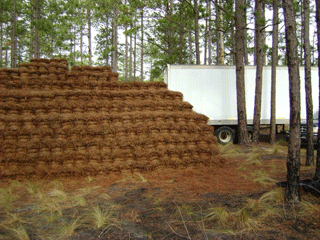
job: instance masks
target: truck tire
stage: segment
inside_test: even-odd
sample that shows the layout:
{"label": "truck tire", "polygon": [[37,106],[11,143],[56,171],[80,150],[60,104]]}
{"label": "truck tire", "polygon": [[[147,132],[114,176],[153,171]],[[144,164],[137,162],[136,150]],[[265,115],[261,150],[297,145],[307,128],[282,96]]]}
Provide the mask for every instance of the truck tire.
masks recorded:
{"label": "truck tire", "polygon": [[235,138],[235,132],[232,128],[228,127],[220,127],[215,131],[215,135],[217,138],[217,140],[220,144],[225,145],[229,143],[233,143],[233,142]]}

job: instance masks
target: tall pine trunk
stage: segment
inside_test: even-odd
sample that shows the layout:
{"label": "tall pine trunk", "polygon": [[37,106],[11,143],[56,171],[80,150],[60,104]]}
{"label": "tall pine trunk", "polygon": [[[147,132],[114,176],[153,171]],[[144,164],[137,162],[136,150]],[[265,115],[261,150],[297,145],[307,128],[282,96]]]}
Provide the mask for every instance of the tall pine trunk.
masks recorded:
{"label": "tall pine trunk", "polygon": [[132,77],[133,73],[132,75],[133,65],[133,39],[132,32],[133,26],[131,23],[130,29],[131,27],[130,31],[131,29],[130,34],[130,41],[129,56],[129,81],[132,81]]}
{"label": "tall pine trunk", "polygon": [[296,25],[294,12],[293,7],[293,0],[283,0],[283,6],[285,18],[286,40],[287,56],[289,72],[289,85],[290,107],[290,130],[288,147],[287,168],[287,182],[286,197],[287,201],[292,203],[296,203],[300,202],[300,187],[299,183],[300,177],[300,81],[299,70],[298,47],[296,31]]}
{"label": "tall pine trunk", "polygon": [[3,66],[3,24],[4,23],[0,22],[0,68],[4,67]]}
{"label": "tall pine trunk", "polygon": [[125,81],[128,81],[128,71],[129,73],[128,68],[128,49],[129,51],[128,46],[128,36],[127,34],[128,26],[125,22],[125,54],[124,59],[125,57],[124,62],[125,66],[124,67],[125,77]]}
{"label": "tall pine trunk", "polygon": [[[320,54],[320,0],[316,0],[316,13],[317,31],[317,37],[318,43],[317,45],[318,55]],[[318,147],[317,151],[316,168],[315,172],[315,176],[314,178],[318,180],[320,179],[320,147]],[[319,103],[320,101],[320,58],[318,57],[318,64],[319,90]],[[318,146],[320,146],[320,128],[318,128]],[[319,115],[318,114],[318,119],[320,119],[320,103],[318,111]]]}
{"label": "tall pine trunk", "polygon": [[278,8],[279,4],[278,0],[273,0],[273,23],[272,44],[272,63],[271,84],[271,109],[270,130],[270,143],[273,144],[276,142],[276,132],[277,134],[276,127],[276,70],[278,63],[278,23],[279,21],[278,16],[279,10]]}
{"label": "tall pine trunk", "polygon": [[141,63],[140,72],[141,73],[140,80],[141,81],[143,82],[144,80],[144,68],[143,64],[144,60],[144,18],[143,9],[141,9],[141,45],[140,47],[141,51],[141,55],[140,59]]}
{"label": "tall pine trunk", "polygon": [[219,33],[220,29],[220,25],[219,20],[220,22],[219,11],[220,13],[219,4],[219,0],[215,0],[215,8],[216,12],[215,17],[215,27],[216,43],[216,65],[220,65],[220,42],[219,37],[220,37]]}
{"label": "tall pine trunk", "polygon": [[[245,36],[244,45],[244,49],[243,47],[244,54],[243,52],[244,56],[244,65],[249,65],[249,59],[248,48],[247,44],[248,46],[247,42],[248,44],[247,32],[247,28],[245,28],[244,38]],[[247,7],[245,7],[245,12],[246,26],[247,24]],[[247,1],[249,0],[245,0]],[[246,4],[247,6],[247,3]]]}
{"label": "tall pine trunk", "polygon": [[221,8],[222,8],[220,0],[216,0],[215,2],[216,6],[216,25],[217,47],[217,65],[224,65],[225,58],[224,53],[224,42],[223,23],[223,17]]}
{"label": "tall pine trunk", "polygon": [[235,37],[237,40],[235,44],[235,48],[236,72],[236,77],[237,99],[238,125],[239,139],[239,144],[244,145],[248,143],[247,120],[246,108],[245,87],[245,82],[244,77],[245,73],[244,64],[244,58],[243,51],[245,36],[244,37],[246,25],[245,20],[245,11],[244,13],[245,5],[245,0],[236,0],[236,15],[235,20],[236,30]]}
{"label": "tall pine trunk", "polygon": [[134,43],[133,58],[133,81],[136,81],[136,59],[137,43],[137,33],[135,30],[134,37]]}
{"label": "tall pine trunk", "polygon": [[208,5],[209,19],[209,23],[208,40],[208,65],[211,65],[212,63],[212,36],[211,17],[211,1],[208,1]]}
{"label": "tall pine trunk", "polygon": [[90,25],[92,25],[91,20],[92,22],[91,10],[89,9],[87,10],[88,24],[88,48],[89,62],[89,66],[92,66],[92,44],[91,35],[92,37],[91,30],[92,26]]}
{"label": "tall pine trunk", "polygon": [[253,126],[253,143],[259,143],[260,124],[261,114],[261,104],[262,88],[262,84],[263,78],[262,80],[263,66],[263,35],[262,31],[264,26],[265,21],[263,7],[262,0],[255,0],[255,32],[256,66],[256,76],[255,99],[254,111]]}
{"label": "tall pine trunk", "polygon": [[81,24],[80,29],[80,62],[82,66],[83,63],[83,27]]}
{"label": "tall pine trunk", "polygon": [[194,0],[194,6],[195,22],[195,39],[196,55],[196,64],[200,65],[200,51],[199,34],[199,17],[198,4],[198,0]]}
{"label": "tall pine trunk", "polygon": [[17,15],[16,4],[16,0],[14,0],[13,3],[12,21],[11,44],[11,68],[17,68],[17,40],[16,32],[17,26],[16,28],[17,20]]}
{"label": "tall pine trunk", "polygon": [[117,72],[118,70],[118,64],[117,66],[118,58],[118,24],[117,20],[118,16],[118,7],[116,2],[114,2],[113,11],[114,11],[113,14],[112,31],[113,35],[112,33],[113,39],[112,44],[113,48],[112,55],[112,70],[113,72]]}
{"label": "tall pine trunk", "polygon": [[312,94],[311,71],[311,55],[309,33],[309,27],[310,21],[309,17],[310,11],[310,0],[304,0],[303,3],[304,13],[302,13],[304,16],[303,24],[304,40],[303,38],[304,46],[304,51],[305,73],[305,89],[306,93],[307,121],[307,145],[306,162],[306,166],[314,165],[314,154],[313,131],[313,103]]}
{"label": "tall pine trunk", "polygon": [[[106,33],[107,31],[106,42],[105,40],[106,44],[106,48],[107,50],[110,46],[109,45],[110,42],[109,39],[110,35],[108,30],[109,28],[109,17],[106,17],[106,24],[107,28]],[[109,66],[110,64],[109,65],[110,56],[109,51],[106,55],[106,65]]]}
{"label": "tall pine trunk", "polygon": [[189,31],[188,42],[188,48],[189,52],[188,57],[188,63],[191,64],[193,63],[193,58],[192,43],[192,35],[191,31]]}
{"label": "tall pine trunk", "polygon": [[204,41],[204,51],[203,55],[204,59],[203,59],[204,61],[204,65],[207,65],[207,54],[208,38],[208,20],[206,16],[205,22],[205,26]]}
{"label": "tall pine trunk", "polygon": [[36,20],[35,33],[34,39],[35,53],[34,57],[36,58],[40,58],[40,50],[39,33],[39,27],[40,13],[40,9],[39,0],[35,0],[35,22]]}

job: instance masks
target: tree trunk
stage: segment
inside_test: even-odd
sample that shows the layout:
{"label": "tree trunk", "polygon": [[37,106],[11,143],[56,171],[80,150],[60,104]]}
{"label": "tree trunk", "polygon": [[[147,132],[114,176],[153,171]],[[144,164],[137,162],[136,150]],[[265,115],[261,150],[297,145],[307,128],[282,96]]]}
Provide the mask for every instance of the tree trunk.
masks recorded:
{"label": "tree trunk", "polygon": [[39,0],[35,0],[35,22],[36,20],[35,33],[34,39],[35,45],[35,58],[40,58],[40,48],[39,37],[39,33],[38,29],[39,27],[40,11]]}
{"label": "tree trunk", "polygon": [[180,40],[179,47],[179,64],[183,64],[184,58],[184,53],[183,55],[184,51],[183,52],[184,48],[184,44],[185,32],[183,28],[180,28],[179,31],[179,35],[180,37],[179,42]]}
{"label": "tree trunk", "polygon": [[70,62],[71,61],[70,65],[73,66],[74,65],[73,56],[74,55],[73,52],[73,40],[71,35],[70,42],[70,60],[71,58]]}
{"label": "tree trunk", "polygon": [[224,53],[224,42],[223,23],[223,19],[222,10],[219,8],[222,8],[221,4],[222,3],[218,0],[215,1],[216,7],[216,26],[217,32],[216,30],[217,42],[217,65],[224,65],[225,58]]}
{"label": "tree trunk", "polygon": [[[169,25],[169,27],[167,29],[168,43],[167,41],[168,47],[167,46],[169,55],[173,54],[174,49],[174,45],[172,40],[173,38],[173,29],[171,25]],[[167,5],[166,8],[166,17],[170,20],[172,18],[173,10],[173,0],[169,0]]]}
{"label": "tree trunk", "polygon": [[114,2],[113,10],[114,10],[113,22],[112,26],[113,38],[112,44],[113,48],[112,55],[112,70],[113,72],[117,72],[118,68],[117,62],[118,60],[118,53],[117,55],[118,47],[118,25],[117,21],[118,15],[118,7],[116,2]]}
{"label": "tree trunk", "polygon": [[220,28],[220,13],[218,12],[222,11],[219,9],[219,0],[215,0],[215,8],[216,12],[215,17],[215,25],[216,43],[216,65],[220,65],[220,38],[219,40],[220,34],[219,35]]}
{"label": "tree trunk", "polygon": [[0,26],[0,68],[4,67],[3,66],[3,24],[1,21]]}
{"label": "tree trunk", "polygon": [[286,40],[287,55],[289,72],[290,106],[290,130],[288,147],[287,168],[287,186],[286,195],[287,201],[292,203],[296,203],[300,202],[300,188],[299,184],[300,172],[300,81],[299,70],[298,47],[296,31],[296,25],[293,7],[293,0],[283,0],[283,6],[285,18]]}
{"label": "tree trunk", "polygon": [[50,55],[52,59],[54,55],[54,37],[55,36],[51,35],[51,52]]}
{"label": "tree trunk", "polygon": [[[244,55],[244,65],[249,65],[248,46],[247,48],[248,43],[247,34],[247,27],[245,29],[244,38],[245,36],[244,45],[244,49],[243,47]],[[246,22],[247,20],[247,8],[245,8],[245,16]],[[247,1],[249,0],[245,0]],[[246,23],[247,26],[247,22]]]}
{"label": "tree trunk", "polygon": [[[230,31],[231,38],[233,49],[235,49],[236,43],[236,37],[235,30],[236,32],[235,27],[236,29],[235,25],[235,20],[231,20],[234,24],[232,24],[232,27]],[[231,64],[235,64],[236,62],[236,52],[234,51],[230,54],[232,54],[232,60]]]}
{"label": "tree trunk", "polygon": [[141,63],[140,72],[141,74],[140,81],[142,81],[143,83],[144,79],[144,68],[143,64],[144,60],[144,18],[143,9],[141,9],[141,45],[140,47],[141,51],[141,55],[140,59]]}
{"label": "tree trunk", "polygon": [[88,18],[88,48],[89,62],[89,66],[92,66],[92,48],[91,33],[91,26],[92,28],[91,19],[92,21],[91,10],[89,9],[87,10]]}
{"label": "tree trunk", "polygon": [[80,60],[82,66],[83,63],[83,27],[81,24],[80,29]]}
{"label": "tree trunk", "polygon": [[[262,42],[263,50],[266,45],[266,30],[265,26],[262,30],[262,34],[263,44]],[[266,65],[267,63],[267,56],[266,51],[263,51],[263,65]],[[263,15],[265,18],[266,2],[267,1],[264,1],[262,3]],[[264,26],[266,23],[265,21]]]}
{"label": "tree trunk", "polygon": [[[219,14],[219,20],[220,26],[219,24],[220,31],[218,32],[219,36],[218,42],[219,40],[219,46],[220,58],[219,63],[220,65],[224,65],[225,59],[224,39],[223,24],[223,18],[222,11],[220,11]],[[219,2],[219,7],[221,3],[222,2]]]}
{"label": "tree trunk", "polygon": [[129,50],[128,45],[128,36],[127,34],[128,26],[125,22],[125,60],[124,58],[125,62],[124,70],[125,72],[125,80],[127,83],[128,79],[128,54]]}
{"label": "tree trunk", "polygon": [[200,49],[199,44],[200,46],[199,39],[199,22],[198,17],[199,19],[198,4],[198,0],[194,0],[194,6],[195,22],[195,39],[196,55],[196,64],[199,65],[200,65]]}
{"label": "tree trunk", "polygon": [[12,21],[12,25],[11,40],[11,68],[17,68],[17,47],[16,30],[17,19],[16,6],[16,0],[14,0],[13,3]]}
{"label": "tree trunk", "polygon": [[244,60],[243,51],[245,36],[244,37],[246,24],[245,21],[245,11],[244,13],[245,5],[245,0],[236,0],[236,14],[235,18],[236,32],[236,38],[237,40],[235,44],[236,70],[236,76],[237,98],[238,124],[239,138],[239,144],[244,145],[248,143],[247,120],[246,110],[245,87],[244,74],[245,76],[244,64]]}
{"label": "tree trunk", "polygon": [[301,26],[300,30],[301,28],[300,39],[300,45],[298,41],[298,47],[300,51],[299,58],[299,63],[302,67],[304,64],[303,53],[304,48],[303,43],[304,45],[304,19],[305,13],[303,11],[304,7],[304,3],[305,2],[301,1],[300,0],[301,4],[299,4],[300,9],[301,21]]}
{"label": "tree trunk", "polygon": [[204,41],[204,55],[203,53],[204,59],[204,65],[207,65],[207,53],[208,37],[208,15],[205,20],[205,26]]}
{"label": "tree trunk", "polygon": [[211,17],[211,1],[209,1],[208,5],[209,19],[209,23],[208,40],[208,65],[211,65],[212,63],[212,35],[211,30],[212,32]]}
{"label": "tree trunk", "polygon": [[[129,56],[129,81],[132,81],[133,60],[133,41],[132,30],[130,33],[130,41]],[[131,30],[133,29],[133,25],[131,23]]]}
{"label": "tree trunk", "polygon": [[276,132],[277,134],[276,127],[276,70],[278,63],[278,21],[279,23],[278,14],[279,10],[278,8],[279,4],[278,0],[273,0],[273,23],[272,44],[272,61],[271,92],[271,109],[270,130],[270,143],[273,144],[276,142]]}
{"label": "tree trunk", "polygon": [[5,61],[5,67],[8,68],[9,62],[8,57],[9,59],[8,48],[7,46],[6,48]]}
{"label": "tree trunk", "polygon": [[256,0],[255,3],[255,38],[256,60],[256,76],[255,99],[254,111],[253,126],[253,142],[258,144],[259,140],[260,127],[261,111],[261,104],[262,88],[262,84],[263,78],[262,80],[263,66],[263,35],[262,31],[264,26],[265,21],[262,0]]}
{"label": "tree trunk", "polygon": [[189,48],[189,64],[192,64],[193,62],[193,58],[192,43],[192,34],[190,30],[189,32],[188,42]]}
{"label": "tree trunk", "polygon": [[[320,50],[320,0],[316,0],[316,13],[317,31],[317,38],[318,42],[317,46],[318,50],[318,54],[319,56]],[[318,180],[320,179],[320,147],[318,147],[317,151],[316,168],[315,172],[315,176],[314,178]],[[319,103],[320,101],[320,58],[318,57],[318,64],[319,90]],[[320,128],[318,128],[318,146],[320,146]],[[318,112],[319,114],[318,119],[320,119],[320,103],[319,106]]]}
{"label": "tree trunk", "polygon": [[[110,56],[109,51],[106,56],[106,65],[109,66],[109,60]],[[109,39],[109,33],[106,37],[106,48],[107,50],[110,46],[109,45],[108,37]],[[109,27],[109,17],[106,18],[106,24],[108,30]]]}
{"label": "tree trunk", "polygon": [[30,32],[30,41],[29,58],[31,59],[35,57],[35,30],[36,28],[34,23],[35,21],[35,14],[31,13],[30,15],[30,19],[31,23],[32,23],[30,27],[31,27]]}
{"label": "tree trunk", "polygon": [[310,11],[310,0],[303,0],[304,14],[303,12],[304,18],[303,24],[304,32],[304,50],[305,72],[305,88],[306,92],[307,122],[307,140],[308,144],[307,145],[306,162],[306,166],[314,165],[314,154],[313,131],[313,103],[312,94],[311,71],[311,55],[309,33],[309,27],[310,21],[309,17]]}
{"label": "tree trunk", "polygon": [[136,58],[137,42],[137,32],[135,32],[134,39],[134,43],[133,58],[133,81],[136,81]]}

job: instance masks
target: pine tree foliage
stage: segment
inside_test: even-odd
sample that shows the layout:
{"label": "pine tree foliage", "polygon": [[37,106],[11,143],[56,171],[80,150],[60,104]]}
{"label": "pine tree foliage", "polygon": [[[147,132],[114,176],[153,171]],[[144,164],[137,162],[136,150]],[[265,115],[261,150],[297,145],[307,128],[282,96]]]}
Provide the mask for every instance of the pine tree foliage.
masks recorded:
{"label": "pine tree foliage", "polygon": [[[235,0],[153,0],[149,1],[137,0],[99,0],[95,1],[83,0],[0,0],[0,32],[1,36],[0,47],[0,67],[11,67],[11,60],[18,64],[35,57],[46,58],[62,57],[68,59],[70,66],[77,64],[108,65],[116,65],[120,78],[127,81],[140,80],[154,80],[162,78],[163,71],[168,64],[204,64],[235,65]],[[246,25],[245,64],[254,64],[254,41],[254,0],[246,0]],[[266,9],[266,39],[263,51],[266,55],[266,64],[271,65],[272,7],[272,1],[264,1]],[[296,16],[298,43],[299,62],[303,65],[302,22],[303,10],[301,1],[295,1],[294,9]],[[310,20],[311,64],[316,65],[317,58],[315,20],[315,3],[310,1]],[[279,65],[286,65],[285,48],[285,35],[283,19],[283,11],[279,11]],[[14,2],[16,7],[16,16],[14,17]],[[11,56],[15,56],[14,61]]]}

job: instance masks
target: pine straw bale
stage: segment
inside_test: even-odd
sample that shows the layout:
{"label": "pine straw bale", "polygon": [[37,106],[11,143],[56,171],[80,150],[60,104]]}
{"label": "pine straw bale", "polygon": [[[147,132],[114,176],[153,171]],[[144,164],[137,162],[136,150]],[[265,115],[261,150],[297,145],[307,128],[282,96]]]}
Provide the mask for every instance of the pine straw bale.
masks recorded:
{"label": "pine straw bale", "polygon": [[44,64],[48,65],[50,62],[50,60],[49,59],[45,59],[39,58],[38,59],[34,58],[35,59],[31,59],[29,60],[30,64],[36,64],[34,65],[39,64],[39,66],[43,64]]}
{"label": "pine straw bale", "polygon": [[[23,89],[0,92],[0,127],[2,131],[1,146],[4,153],[1,162],[17,163],[22,162],[27,163],[28,169],[24,174],[35,173],[35,169],[41,174],[74,174],[81,175],[89,172],[91,174],[101,171],[118,171],[137,168],[147,170],[151,170],[158,166],[171,166],[176,167],[200,162],[208,164],[218,152],[211,128],[206,125],[208,119],[204,116],[191,111],[192,107],[189,103],[183,102],[181,93],[169,91],[165,83],[143,83],[139,82],[123,83],[106,81],[106,75],[117,79],[119,74],[111,73],[111,68],[105,67],[98,68],[88,67],[73,67],[71,71],[67,71],[67,61],[50,61],[45,62],[54,73],[40,76],[35,73],[28,71],[19,85],[14,85],[15,80],[9,83],[12,88],[20,87]],[[32,67],[45,68],[45,64],[41,61],[34,60],[30,64],[20,66],[28,69]],[[7,175],[18,174],[14,166]],[[39,91],[29,90],[37,87]],[[38,164],[28,165],[29,163],[38,162]],[[65,72],[61,74],[63,67]]]}
{"label": "pine straw bale", "polygon": [[39,69],[38,70],[39,75],[47,75],[49,73],[48,69],[50,61],[47,59],[31,59],[30,61],[30,65],[35,67]]}
{"label": "pine straw bale", "polygon": [[54,67],[61,68],[67,70],[68,68],[68,61],[65,59],[50,59],[49,61],[49,65],[50,67]]}
{"label": "pine straw bale", "polygon": [[4,88],[6,84],[10,84],[13,81],[17,79],[19,79],[19,73],[18,69],[14,69],[2,68],[4,69],[0,69],[0,86],[1,84],[3,89]]}
{"label": "pine straw bale", "polygon": [[18,69],[6,68],[1,68],[0,71],[0,77],[7,76],[9,76],[14,73],[17,74],[15,73],[19,73]]}
{"label": "pine straw bale", "polygon": [[18,68],[20,74],[23,73],[27,73],[29,74],[33,72],[30,72],[30,63],[19,63]]}

